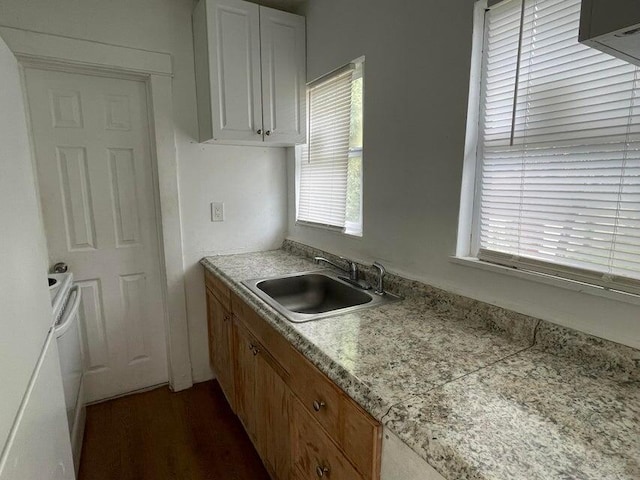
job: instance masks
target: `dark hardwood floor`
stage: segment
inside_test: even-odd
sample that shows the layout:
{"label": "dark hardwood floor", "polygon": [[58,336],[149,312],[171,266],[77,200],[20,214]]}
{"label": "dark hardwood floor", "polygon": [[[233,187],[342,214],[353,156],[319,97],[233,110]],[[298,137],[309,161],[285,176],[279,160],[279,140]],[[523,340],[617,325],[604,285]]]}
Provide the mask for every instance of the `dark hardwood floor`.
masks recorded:
{"label": "dark hardwood floor", "polygon": [[241,424],[231,411],[216,381],[198,384],[186,391],[173,393],[166,387],[109,401],[88,407],[86,428],[80,469],[79,480],[163,480],[168,479],[191,480],[267,480],[269,477]]}

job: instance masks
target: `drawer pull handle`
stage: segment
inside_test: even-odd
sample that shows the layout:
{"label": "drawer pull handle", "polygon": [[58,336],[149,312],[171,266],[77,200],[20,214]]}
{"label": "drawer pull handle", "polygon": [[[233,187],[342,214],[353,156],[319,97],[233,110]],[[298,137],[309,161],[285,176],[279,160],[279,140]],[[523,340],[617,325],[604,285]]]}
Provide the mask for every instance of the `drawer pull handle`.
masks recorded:
{"label": "drawer pull handle", "polygon": [[316,400],[316,401],[313,402],[313,409],[317,412],[321,410],[321,408],[325,407],[325,402]]}
{"label": "drawer pull handle", "polygon": [[317,466],[316,471],[317,476],[320,477],[324,477],[326,473],[327,475],[329,472],[329,467]]}

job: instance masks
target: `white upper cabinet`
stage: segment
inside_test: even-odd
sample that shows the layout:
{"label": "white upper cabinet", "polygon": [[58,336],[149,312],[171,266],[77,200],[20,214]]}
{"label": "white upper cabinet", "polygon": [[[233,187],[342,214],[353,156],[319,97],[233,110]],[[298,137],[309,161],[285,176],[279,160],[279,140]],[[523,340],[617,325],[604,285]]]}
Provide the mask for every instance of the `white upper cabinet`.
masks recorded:
{"label": "white upper cabinet", "polygon": [[200,141],[233,144],[265,144],[280,146],[304,143],[306,137],[305,90],[305,18],[240,0],[201,0],[194,10],[193,20],[199,131]]}

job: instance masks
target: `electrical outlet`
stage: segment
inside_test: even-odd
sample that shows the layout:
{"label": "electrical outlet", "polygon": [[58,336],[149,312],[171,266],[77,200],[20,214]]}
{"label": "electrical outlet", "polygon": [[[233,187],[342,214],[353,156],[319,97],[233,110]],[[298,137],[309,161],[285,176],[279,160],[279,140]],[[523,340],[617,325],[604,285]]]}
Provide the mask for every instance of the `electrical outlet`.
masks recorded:
{"label": "electrical outlet", "polygon": [[224,220],[224,203],[222,202],[212,202],[211,205],[211,221],[214,222],[223,222]]}

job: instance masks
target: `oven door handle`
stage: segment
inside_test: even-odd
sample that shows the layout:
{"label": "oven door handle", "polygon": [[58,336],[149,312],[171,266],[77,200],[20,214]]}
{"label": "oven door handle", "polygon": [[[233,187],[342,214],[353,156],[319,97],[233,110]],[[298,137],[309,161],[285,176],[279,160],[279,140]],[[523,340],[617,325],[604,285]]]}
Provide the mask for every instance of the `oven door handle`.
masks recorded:
{"label": "oven door handle", "polygon": [[71,306],[66,308],[64,314],[54,328],[55,333],[57,337],[62,336],[69,328],[71,326],[78,311],[81,300],[81,289],[75,284],[70,291],[69,298],[72,302]]}

